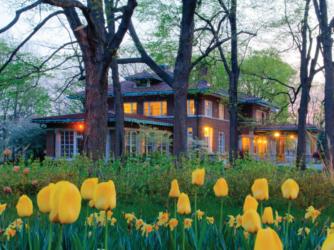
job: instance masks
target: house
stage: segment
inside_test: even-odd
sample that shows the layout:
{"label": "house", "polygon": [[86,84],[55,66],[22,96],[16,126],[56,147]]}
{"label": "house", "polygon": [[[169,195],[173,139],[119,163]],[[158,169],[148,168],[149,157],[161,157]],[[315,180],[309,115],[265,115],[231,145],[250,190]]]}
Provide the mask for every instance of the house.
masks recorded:
{"label": "house", "polygon": [[[173,97],[173,91],[170,86],[161,80],[156,74],[145,71],[128,77],[120,84],[124,102],[125,122],[125,149],[127,154],[140,154],[154,152],[171,153],[171,140],[173,129],[173,116],[174,112]],[[242,154],[249,154],[260,159],[269,159],[282,162],[295,158],[295,150],[297,125],[269,125],[267,121],[273,112],[277,112],[277,108],[270,103],[260,98],[248,96],[241,96],[239,100],[240,119],[240,134],[239,147]],[[206,81],[200,81],[193,87],[189,87],[187,106],[187,134],[189,147],[195,146],[197,142],[201,142],[209,153],[224,155],[229,151],[229,132],[228,93],[222,89],[214,89]],[[49,157],[71,157],[79,153],[82,149],[84,122],[84,113],[32,119],[34,123],[38,123],[47,130],[46,141],[46,152]],[[108,104],[109,108],[108,117],[109,132],[107,136],[106,157],[111,158],[114,146],[114,124],[115,120],[114,107],[113,86],[110,85],[108,91]],[[316,151],[316,144],[314,140],[308,139],[308,155]],[[315,126],[308,126],[311,135],[315,135],[318,131]],[[83,99],[84,92],[70,97],[72,98]],[[152,133],[158,134],[152,137]]]}

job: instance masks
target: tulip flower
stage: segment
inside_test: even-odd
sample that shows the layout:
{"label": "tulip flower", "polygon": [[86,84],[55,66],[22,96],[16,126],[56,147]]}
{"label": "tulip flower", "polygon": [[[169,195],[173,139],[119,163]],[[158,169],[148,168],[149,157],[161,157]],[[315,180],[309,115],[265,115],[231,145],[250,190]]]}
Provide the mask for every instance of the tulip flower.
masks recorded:
{"label": "tulip flower", "polygon": [[26,195],[22,195],[19,199],[17,204],[16,207],[17,213],[19,217],[30,217],[33,213],[33,204],[30,198]]}
{"label": "tulip flower", "polygon": [[7,204],[0,204],[0,215],[2,215],[2,213],[6,210]]}
{"label": "tulip flower", "polygon": [[174,198],[178,198],[180,194],[180,191],[177,179],[173,179],[171,183],[171,189],[170,187],[169,197]]}
{"label": "tulip flower", "polygon": [[299,186],[297,182],[292,179],[288,179],[282,184],[281,189],[283,197],[284,198],[291,200],[293,200],[297,198],[299,191]]}
{"label": "tulip flower", "polygon": [[252,210],[248,210],[243,214],[242,219],[242,226],[247,232],[252,233],[256,233],[261,227],[261,220],[259,215],[256,211],[251,209]]}
{"label": "tulip flower", "polygon": [[108,182],[102,182],[98,184],[97,185],[95,189],[94,196],[93,201],[94,199],[94,205],[97,209],[101,210],[105,210],[114,209],[116,206],[116,189],[113,181],[109,180]]}
{"label": "tulip flower", "polygon": [[256,199],[250,195],[247,195],[244,202],[243,208],[243,212],[246,212],[248,210],[254,210],[256,211],[258,207],[258,203]]}
{"label": "tulip flower", "polygon": [[225,179],[223,178],[219,178],[215,184],[213,188],[214,192],[216,197],[224,197],[228,195],[228,185]]}
{"label": "tulip flower", "polygon": [[54,190],[55,184],[51,183],[49,185],[43,188],[38,192],[37,197],[37,204],[39,208],[39,210],[43,213],[49,213],[51,210],[51,195]]}
{"label": "tulip flower", "polygon": [[333,234],[329,234],[325,240],[321,248],[321,250],[333,250],[334,248],[334,234],[332,233]]}
{"label": "tulip flower", "polygon": [[267,200],[269,199],[269,190],[268,183],[267,179],[263,178],[259,179],[256,179],[253,184],[251,188],[252,192],[254,198],[260,201]]}
{"label": "tulip flower", "polygon": [[56,223],[58,222],[62,224],[70,224],[75,222],[78,218],[80,214],[81,206],[81,197],[80,192],[77,187],[73,184],[67,181],[60,181],[54,185],[54,190],[51,194],[51,210],[49,216],[50,221]]}
{"label": "tulip flower", "polygon": [[92,200],[94,195],[94,191],[96,186],[98,183],[98,178],[87,178],[89,179],[85,179],[81,186],[80,193],[81,191],[81,195],[84,200]]}
{"label": "tulip flower", "polygon": [[275,222],[273,214],[273,211],[271,207],[266,207],[264,210],[262,217],[262,223],[265,224],[273,224]]}
{"label": "tulip flower", "polygon": [[177,206],[177,213],[182,214],[190,214],[191,212],[191,207],[189,198],[187,194],[183,193],[181,193],[178,199]]}
{"label": "tulip flower", "polygon": [[199,186],[202,186],[204,184],[205,174],[205,169],[203,168],[201,169],[197,169],[192,172],[192,184]]}
{"label": "tulip flower", "polygon": [[254,250],[283,250],[283,245],[278,235],[274,230],[270,228],[265,228],[267,229],[259,229],[259,230],[256,237],[254,248]]}

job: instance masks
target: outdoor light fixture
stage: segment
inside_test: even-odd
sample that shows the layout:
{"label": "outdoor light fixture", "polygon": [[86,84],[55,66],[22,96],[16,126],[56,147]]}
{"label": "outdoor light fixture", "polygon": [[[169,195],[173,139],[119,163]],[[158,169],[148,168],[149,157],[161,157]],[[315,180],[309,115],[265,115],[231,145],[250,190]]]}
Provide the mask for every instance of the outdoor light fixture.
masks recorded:
{"label": "outdoor light fixture", "polygon": [[77,123],[75,126],[76,131],[79,132],[83,132],[85,128],[85,127],[84,123]]}
{"label": "outdoor light fixture", "polygon": [[279,132],[275,132],[274,135],[274,137],[278,138],[280,135],[280,133]]}

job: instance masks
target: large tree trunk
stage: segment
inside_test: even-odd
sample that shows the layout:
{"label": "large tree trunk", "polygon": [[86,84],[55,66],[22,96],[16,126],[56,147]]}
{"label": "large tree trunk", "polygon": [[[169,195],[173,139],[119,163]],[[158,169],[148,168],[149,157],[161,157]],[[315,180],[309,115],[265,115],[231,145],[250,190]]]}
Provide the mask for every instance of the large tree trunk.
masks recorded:
{"label": "large tree trunk", "polygon": [[194,30],[194,15],[196,7],[197,0],[183,0],[182,14],[181,27],[178,52],[175,65],[174,76],[173,88],[174,92],[174,131],[173,140],[174,154],[178,157],[186,153],[187,151],[187,129],[186,125],[187,111],[187,102],[188,86],[189,78],[191,67],[192,49],[192,45]]}
{"label": "large tree trunk", "polygon": [[229,103],[230,125],[230,141],[229,160],[231,165],[234,165],[236,160],[238,156],[238,90],[237,92],[238,86],[239,73],[238,56],[238,48],[236,15],[237,9],[237,0],[231,0],[231,7],[229,15],[230,24],[231,32],[231,70],[229,76]]}
{"label": "large tree trunk", "polygon": [[116,159],[118,159],[122,157],[124,150],[124,119],[123,100],[121,90],[121,85],[119,79],[118,65],[116,59],[117,58],[115,58],[112,63],[111,67],[112,71],[113,91],[114,95],[114,99],[115,121],[115,144],[114,151],[115,149],[114,155]]}
{"label": "large tree trunk", "polygon": [[96,161],[104,158],[105,152],[107,129],[108,106],[107,103],[108,75],[107,71],[102,69],[101,65],[97,64],[86,63],[85,67],[86,73],[85,103],[85,131],[84,150],[85,154],[89,157],[94,161]]}

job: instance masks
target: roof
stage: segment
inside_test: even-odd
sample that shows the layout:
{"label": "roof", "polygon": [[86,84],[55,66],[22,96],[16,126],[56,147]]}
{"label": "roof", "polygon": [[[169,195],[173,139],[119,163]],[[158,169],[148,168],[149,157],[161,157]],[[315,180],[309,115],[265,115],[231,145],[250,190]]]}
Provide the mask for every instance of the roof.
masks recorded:
{"label": "roof", "polygon": [[[79,113],[75,114],[71,114],[56,116],[52,116],[32,119],[33,124],[34,123],[44,124],[57,123],[64,123],[83,122],[84,120],[84,113]],[[140,124],[147,125],[152,125],[168,127],[172,127],[173,123],[169,120],[165,120],[161,121],[161,119],[135,114],[125,114],[124,117],[124,121],[127,122]],[[108,122],[114,122],[115,120],[115,114],[109,111],[108,116]]]}
{"label": "roof", "polygon": [[[124,78],[128,81],[140,80],[147,79],[153,79],[160,82],[163,80],[155,73],[149,72],[145,70],[142,72],[133,74],[126,77]],[[173,76],[173,72],[169,71],[164,71],[171,76]]]}
{"label": "roof", "polygon": [[280,108],[276,106],[270,102],[269,102],[262,98],[254,96],[252,96],[241,94],[239,98],[239,102],[242,104],[254,104],[265,107],[270,108],[272,111],[277,112],[279,109]]}
{"label": "roof", "polygon": [[[274,125],[266,125],[256,126],[255,129],[256,132],[267,131],[286,131],[297,132],[298,130],[298,125],[294,124],[276,124]],[[308,124],[307,123],[306,128],[307,130],[313,132],[318,132],[321,130],[314,125]]]}

